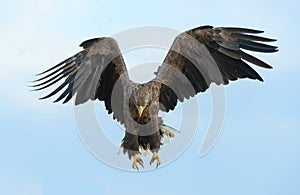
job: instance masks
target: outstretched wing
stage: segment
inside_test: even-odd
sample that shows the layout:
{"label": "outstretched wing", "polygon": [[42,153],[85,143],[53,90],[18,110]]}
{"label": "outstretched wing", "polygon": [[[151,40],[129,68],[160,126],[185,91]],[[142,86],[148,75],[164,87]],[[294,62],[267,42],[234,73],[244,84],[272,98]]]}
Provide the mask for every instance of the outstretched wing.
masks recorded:
{"label": "outstretched wing", "polygon": [[107,108],[109,114],[113,112],[114,118],[124,124],[123,107],[126,86],[128,83],[128,76],[125,64],[116,41],[111,38],[103,37],[105,38],[96,38],[85,41],[80,45],[84,50],[58,64],[55,66],[37,75],[40,76],[44,76],[34,81],[39,83],[35,85],[34,84],[35,90],[41,90],[49,87],[55,84],[61,80],[64,80],[56,89],[46,96],[39,99],[46,99],[60,92],[60,96],[53,102],[57,102],[64,99],[63,103],[67,102],[74,96],[76,96],[75,105],[81,104],[89,100],[94,100],[98,99],[105,102],[106,110]]}
{"label": "outstretched wing", "polygon": [[265,68],[272,68],[271,66],[251,55],[244,52],[242,49],[251,51],[268,53],[278,51],[277,47],[265,44],[260,42],[272,42],[277,40],[257,36],[252,34],[262,33],[263,31],[241,28],[215,28],[211,26],[202,26],[185,32],[177,36],[170,49],[162,65],[158,68],[156,80],[162,83],[160,95],[161,110],[165,111],[174,110],[178,100],[182,102],[185,98],[189,98],[200,92],[204,92],[209,87],[211,83],[222,84],[226,85],[231,80],[236,80],[239,78],[248,78],[263,81],[258,73],[245,62],[249,62],[255,65]]}

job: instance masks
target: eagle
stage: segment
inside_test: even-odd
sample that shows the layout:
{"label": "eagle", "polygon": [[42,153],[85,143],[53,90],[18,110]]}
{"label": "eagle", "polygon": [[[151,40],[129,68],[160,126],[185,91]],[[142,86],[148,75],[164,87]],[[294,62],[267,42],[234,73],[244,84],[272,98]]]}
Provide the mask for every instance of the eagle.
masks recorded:
{"label": "eagle", "polygon": [[112,114],[115,120],[124,125],[125,133],[121,143],[122,150],[132,161],[132,167],[137,170],[144,165],[141,156],[141,149],[152,152],[151,164],[156,161],[156,168],[162,163],[158,153],[162,144],[162,140],[164,136],[174,137],[174,132],[171,127],[167,126],[158,114],[159,111],[168,112],[175,109],[176,104],[207,90],[212,83],[219,85],[227,85],[231,81],[246,78],[263,81],[261,77],[248,63],[269,69],[273,67],[245,51],[269,53],[278,51],[278,47],[266,43],[277,41],[273,39],[256,35],[264,32],[264,31],[247,28],[231,27],[215,27],[206,25],[188,30],[178,35],[173,42],[162,64],[155,73],[155,78],[145,83],[137,83],[130,80],[124,61],[116,40],[109,37],[94,38],[85,41],[80,44],[83,50],[38,75],[33,86],[35,90],[41,90],[56,84],[56,88],[51,93],[39,99],[45,99],[57,94],[59,95],[54,102],[67,102],[74,97],[76,105],[82,104],[90,100],[98,100],[103,101],[108,114]]}

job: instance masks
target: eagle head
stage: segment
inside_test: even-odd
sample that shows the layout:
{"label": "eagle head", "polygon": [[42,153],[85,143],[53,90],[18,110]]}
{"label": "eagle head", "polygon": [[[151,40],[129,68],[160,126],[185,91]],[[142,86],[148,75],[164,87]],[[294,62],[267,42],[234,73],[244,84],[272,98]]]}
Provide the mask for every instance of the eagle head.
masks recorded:
{"label": "eagle head", "polygon": [[[132,92],[132,103],[134,104],[135,110],[137,114],[138,118],[148,118],[152,115],[156,113],[157,114],[158,113],[158,109],[154,109],[156,104],[157,101],[158,103],[158,98],[154,98],[159,95],[158,90],[154,90],[158,87],[155,87],[155,83],[153,82],[149,82],[151,83],[143,84],[139,84]],[[157,113],[154,111],[157,110]]]}

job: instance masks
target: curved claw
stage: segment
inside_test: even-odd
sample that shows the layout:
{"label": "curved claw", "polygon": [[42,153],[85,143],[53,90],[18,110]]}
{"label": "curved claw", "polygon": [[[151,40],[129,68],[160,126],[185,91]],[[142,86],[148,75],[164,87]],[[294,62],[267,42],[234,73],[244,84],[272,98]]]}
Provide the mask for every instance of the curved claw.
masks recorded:
{"label": "curved claw", "polygon": [[156,168],[161,164],[161,161],[159,156],[157,152],[155,152],[157,151],[153,152],[153,155],[150,161],[150,165],[156,160],[157,161]]}
{"label": "curved claw", "polygon": [[143,160],[140,158],[139,154],[135,154],[133,159],[132,166],[133,169],[137,169],[139,171],[138,165],[139,165],[144,168],[143,164]]}
{"label": "curved claw", "polygon": [[176,135],[175,134],[168,130],[165,131],[165,135],[166,135],[171,138],[172,138]]}

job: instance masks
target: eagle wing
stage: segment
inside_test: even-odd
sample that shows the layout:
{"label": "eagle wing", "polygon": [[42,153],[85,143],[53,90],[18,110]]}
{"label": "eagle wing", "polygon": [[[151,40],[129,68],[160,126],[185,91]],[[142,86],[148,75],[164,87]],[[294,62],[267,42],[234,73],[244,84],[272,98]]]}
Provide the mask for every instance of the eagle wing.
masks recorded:
{"label": "eagle wing", "polygon": [[129,80],[127,70],[124,61],[117,43],[114,39],[105,37],[101,38],[96,38],[85,41],[79,45],[85,49],[47,70],[37,75],[42,77],[33,82],[39,82],[33,86],[37,90],[41,90],[49,87],[57,83],[61,80],[63,81],[58,87],[49,94],[39,99],[46,99],[60,92],[60,96],[53,102],[57,102],[63,100],[63,104],[67,102],[74,96],[76,96],[75,101],[75,105],[81,104],[89,100],[94,100],[98,99],[105,102],[105,106],[109,114],[113,112],[113,117],[122,123],[124,123],[123,105],[126,94],[125,90]]}
{"label": "eagle wing", "polygon": [[265,68],[272,68],[271,66],[257,58],[243,51],[242,49],[251,51],[268,53],[278,51],[277,47],[265,44],[260,42],[272,42],[277,40],[253,35],[264,31],[242,28],[215,28],[211,26],[202,26],[182,33],[176,37],[163,63],[156,73],[156,80],[161,81],[160,98],[161,107],[160,109],[167,112],[174,109],[178,100],[182,102],[185,98],[189,98],[208,89],[212,82],[218,85],[222,84],[226,85],[231,81],[241,78],[248,78],[263,81],[260,75],[254,69],[249,66],[247,62]]}

